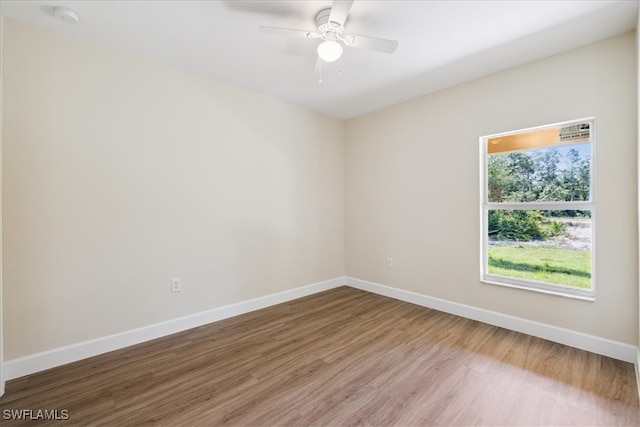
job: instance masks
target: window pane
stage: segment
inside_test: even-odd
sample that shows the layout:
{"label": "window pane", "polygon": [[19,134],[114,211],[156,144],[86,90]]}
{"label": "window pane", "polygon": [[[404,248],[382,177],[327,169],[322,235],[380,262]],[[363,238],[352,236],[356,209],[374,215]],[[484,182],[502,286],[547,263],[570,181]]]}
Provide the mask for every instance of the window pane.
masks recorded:
{"label": "window pane", "polygon": [[488,155],[487,164],[488,187],[487,196],[487,202],[551,202],[590,201],[591,153],[591,142],[517,151],[506,153],[502,152]]}
{"label": "window pane", "polygon": [[488,210],[488,240],[487,273],[492,275],[524,280],[529,280],[586,289],[591,289],[591,210],[553,210],[549,211],[531,210]]}

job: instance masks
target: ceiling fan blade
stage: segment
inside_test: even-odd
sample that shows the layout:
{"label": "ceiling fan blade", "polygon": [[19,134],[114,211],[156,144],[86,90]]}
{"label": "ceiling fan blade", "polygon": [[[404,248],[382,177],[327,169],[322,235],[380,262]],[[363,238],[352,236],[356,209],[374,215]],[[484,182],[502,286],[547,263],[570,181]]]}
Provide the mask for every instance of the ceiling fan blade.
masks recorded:
{"label": "ceiling fan blade", "polygon": [[393,53],[398,46],[398,41],[364,36],[356,35],[351,35],[353,38],[353,42],[347,45],[352,47],[361,48],[377,51],[385,53]]}
{"label": "ceiling fan blade", "polygon": [[332,5],[330,14],[329,21],[337,23],[343,27],[353,4],[354,0],[334,0]]}
{"label": "ceiling fan blade", "polygon": [[260,33],[265,34],[272,35],[295,36],[297,37],[312,38],[320,37],[321,35],[312,31],[293,29],[276,27],[266,26],[260,26],[259,29]]}

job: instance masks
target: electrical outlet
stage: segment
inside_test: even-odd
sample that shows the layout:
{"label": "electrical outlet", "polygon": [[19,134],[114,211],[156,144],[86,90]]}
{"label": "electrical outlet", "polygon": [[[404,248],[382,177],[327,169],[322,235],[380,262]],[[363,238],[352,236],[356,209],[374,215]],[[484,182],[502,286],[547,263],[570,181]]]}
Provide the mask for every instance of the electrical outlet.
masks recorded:
{"label": "electrical outlet", "polygon": [[181,279],[179,278],[173,278],[171,281],[171,292],[180,292],[181,290]]}
{"label": "electrical outlet", "polygon": [[393,258],[391,257],[387,257],[386,262],[386,267],[389,268],[393,268]]}

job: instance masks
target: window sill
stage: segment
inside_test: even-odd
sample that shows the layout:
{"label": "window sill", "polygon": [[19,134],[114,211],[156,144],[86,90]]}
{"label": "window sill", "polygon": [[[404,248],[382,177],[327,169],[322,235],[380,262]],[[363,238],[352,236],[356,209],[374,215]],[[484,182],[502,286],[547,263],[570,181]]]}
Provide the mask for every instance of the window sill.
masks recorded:
{"label": "window sill", "polygon": [[481,283],[531,291],[567,298],[593,302],[595,301],[595,291],[591,290],[589,291],[573,288],[568,288],[564,289],[559,287],[542,283],[538,284],[534,282],[523,282],[499,276],[486,275],[485,277],[481,278]]}

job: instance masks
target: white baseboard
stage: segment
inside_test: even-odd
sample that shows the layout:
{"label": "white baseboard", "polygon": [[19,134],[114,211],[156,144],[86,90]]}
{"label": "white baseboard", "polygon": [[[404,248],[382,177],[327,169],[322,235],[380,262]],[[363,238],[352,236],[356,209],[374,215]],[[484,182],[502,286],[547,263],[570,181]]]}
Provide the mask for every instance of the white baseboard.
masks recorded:
{"label": "white baseboard", "polygon": [[640,393],[640,351],[634,346],[574,331],[449,301],[350,277],[340,277],[333,279],[246,301],[112,335],[51,350],[4,362],[2,368],[5,381],[108,352],[246,313],[345,285],[358,289],[385,296],[527,334],[635,364]]}
{"label": "white baseboard", "polygon": [[7,361],[3,364],[3,374],[6,381],[55,367],[161,337],[271,306],[345,285],[345,277],[339,277],[325,281],[217,308],[175,319],[100,338],[79,343]]}
{"label": "white baseboard", "polygon": [[351,287],[426,307],[500,327],[530,335],[613,358],[635,364],[640,363],[637,346],[627,344],[554,326],[453,302],[379,284],[350,277],[346,277],[346,284]]}

